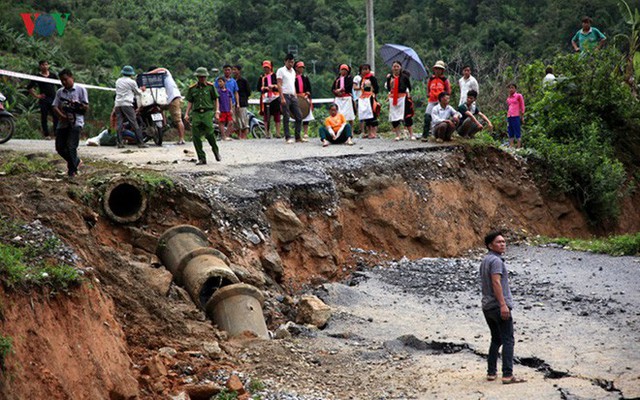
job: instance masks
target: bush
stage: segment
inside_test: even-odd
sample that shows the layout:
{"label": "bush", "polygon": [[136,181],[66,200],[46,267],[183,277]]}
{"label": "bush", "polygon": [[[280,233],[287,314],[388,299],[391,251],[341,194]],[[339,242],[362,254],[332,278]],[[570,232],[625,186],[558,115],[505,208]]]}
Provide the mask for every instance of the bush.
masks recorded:
{"label": "bush", "polygon": [[537,86],[528,74],[539,74],[540,66],[525,68],[523,81],[527,82],[528,104],[528,120],[525,144],[533,150],[526,156],[537,160],[540,174],[550,183],[553,190],[575,196],[591,222],[600,224],[615,220],[619,213],[619,201],[626,178],[624,166],[620,159],[623,154],[634,150],[622,145],[630,140],[637,141],[640,110],[628,87],[624,85],[616,67],[619,55],[614,49],[600,52],[588,57],[577,55],[560,56],[556,58],[555,69],[558,78],[554,85],[543,87],[539,79]]}
{"label": "bush", "polygon": [[569,248],[573,250],[584,251],[588,251],[616,256],[621,256],[626,255],[631,256],[640,254],[640,233],[626,235],[614,236],[608,238],[587,240],[562,238],[542,238],[537,242],[542,243],[555,243]]}

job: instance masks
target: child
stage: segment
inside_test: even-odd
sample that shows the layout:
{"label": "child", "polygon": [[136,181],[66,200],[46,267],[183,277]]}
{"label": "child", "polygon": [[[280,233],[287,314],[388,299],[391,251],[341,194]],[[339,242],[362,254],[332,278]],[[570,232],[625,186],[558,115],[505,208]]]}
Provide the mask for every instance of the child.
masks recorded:
{"label": "child", "polygon": [[379,110],[379,103],[377,102],[372,83],[369,79],[365,79],[362,83],[361,88],[362,88],[360,97],[358,99],[358,118],[363,125],[366,126],[366,136],[364,130],[361,136],[372,139],[377,137],[377,130],[378,122],[377,118]]}
{"label": "child", "polygon": [[346,122],[346,117],[342,114],[338,113],[338,107],[335,103],[330,106],[329,110],[330,116],[325,119],[325,126],[321,126],[319,129],[319,134],[322,141],[323,147],[327,147],[331,143],[335,144],[346,143],[348,145],[353,145],[354,143],[351,138],[352,134],[351,125]]}
{"label": "child", "polygon": [[216,80],[219,86],[218,97],[216,100],[216,114],[221,134],[222,140],[228,141],[232,139],[228,135],[229,129],[232,127],[228,124],[233,122],[231,111],[232,103],[232,92],[226,88],[226,83],[223,77],[220,77]]}
{"label": "child", "polygon": [[517,87],[515,83],[512,83],[507,86],[509,94],[507,101],[508,111],[507,115],[509,147],[513,149],[514,142],[514,138],[517,139],[517,143],[516,148],[521,148],[521,126],[524,122],[525,103],[523,97],[520,93],[517,93]]}

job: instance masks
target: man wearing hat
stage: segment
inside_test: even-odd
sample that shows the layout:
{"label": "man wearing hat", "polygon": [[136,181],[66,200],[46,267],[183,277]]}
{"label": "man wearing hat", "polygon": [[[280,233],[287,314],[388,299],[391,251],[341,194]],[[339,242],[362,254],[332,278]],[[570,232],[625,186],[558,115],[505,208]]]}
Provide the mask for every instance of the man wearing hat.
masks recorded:
{"label": "man wearing hat", "polygon": [[438,60],[433,67],[433,74],[429,79],[427,83],[428,99],[428,105],[425,114],[425,119],[422,140],[425,143],[428,139],[431,125],[431,115],[434,107],[439,104],[439,100],[438,100],[440,93],[444,92],[450,95],[451,93],[451,86],[449,81],[444,74],[446,66],[443,60]]}
{"label": "man wearing hat", "polygon": [[122,68],[121,73],[123,76],[117,79],[115,86],[116,92],[114,108],[117,120],[117,148],[124,148],[122,137],[122,133],[124,129],[124,122],[127,121],[135,133],[138,143],[138,147],[143,148],[149,147],[144,142],[140,126],[138,124],[135,111],[133,104],[135,95],[139,94],[147,88],[143,87],[139,88],[136,82],[133,78],[135,72],[132,66],[127,65]]}
{"label": "man wearing hat", "polygon": [[[221,161],[221,159],[214,135],[213,121],[215,104],[217,97],[216,91],[213,83],[207,81],[208,72],[205,67],[198,67],[194,74],[197,78],[198,82],[189,87],[186,97],[188,103],[185,115],[185,121],[191,124],[191,129],[194,145],[198,158],[196,165],[202,165],[206,164],[206,155],[203,149],[202,138],[204,135],[212,148],[216,161]],[[193,119],[189,116],[193,110]]]}

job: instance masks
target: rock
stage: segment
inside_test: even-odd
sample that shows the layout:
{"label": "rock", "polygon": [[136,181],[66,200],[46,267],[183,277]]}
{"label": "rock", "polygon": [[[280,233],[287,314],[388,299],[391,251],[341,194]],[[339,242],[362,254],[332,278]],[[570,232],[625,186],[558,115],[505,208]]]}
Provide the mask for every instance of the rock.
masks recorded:
{"label": "rock", "polygon": [[242,395],[246,393],[246,391],[242,383],[237,375],[231,375],[227,382],[226,383],[226,388],[230,391],[235,392],[239,395]]}
{"label": "rock", "polygon": [[173,278],[172,274],[163,267],[161,268],[153,268],[144,263],[136,262],[131,262],[132,267],[136,268],[142,281],[150,288],[162,296],[166,296],[169,292]]}
{"label": "rock", "polygon": [[281,203],[275,203],[267,212],[266,214],[272,225],[272,233],[275,239],[283,243],[291,242],[300,236],[304,230],[304,226],[303,224],[293,211]]}
{"label": "rock", "polygon": [[170,357],[174,357],[178,353],[177,350],[171,347],[163,347],[158,350],[158,352],[159,354]]}
{"label": "rock", "polygon": [[149,253],[154,254],[156,250],[158,238],[150,234],[139,228],[133,227],[127,227],[130,234],[130,243],[134,246],[142,249]]}
{"label": "rock", "polygon": [[211,210],[209,206],[201,201],[200,199],[192,199],[184,195],[177,204],[177,211],[181,214],[187,215],[196,219],[202,219],[209,218],[211,214]]}
{"label": "rock", "polygon": [[156,378],[163,377],[167,375],[167,370],[162,359],[157,356],[153,356],[147,363],[143,369],[141,373],[148,375],[152,378]]}
{"label": "rock", "polygon": [[208,400],[222,391],[222,388],[218,385],[212,382],[201,384],[189,384],[182,387],[187,393],[191,400]]}
{"label": "rock", "polygon": [[253,232],[252,231],[244,230],[242,231],[245,236],[252,244],[257,245],[261,243],[261,240],[259,236]]}
{"label": "rock", "polygon": [[204,342],[203,345],[204,354],[208,356],[209,358],[216,359],[220,357],[220,356],[223,352],[218,343],[216,342]]}
{"label": "rock", "polygon": [[274,338],[277,339],[284,339],[291,338],[292,336],[291,332],[287,329],[287,325],[280,325],[276,330],[274,334]]}
{"label": "rock", "polygon": [[264,270],[270,274],[277,282],[281,281],[284,271],[282,261],[278,253],[271,247],[268,247],[263,253],[260,258],[261,264]]}
{"label": "rock", "polygon": [[187,392],[183,391],[176,395],[169,395],[169,399],[172,400],[191,400]]}
{"label": "rock", "polygon": [[313,234],[306,233],[301,236],[303,242],[303,246],[307,254],[312,257],[319,258],[327,258],[331,256],[329,250],[326,245],[317,235]]}
{"label": "rock", "polygon": [[296,321],[303,324],[310,324],[320,328],[324,327],[331,316],[331,308],[328,306],[317,297],[313,295],[304,295],[299,301],[297,306],[298,310]]}

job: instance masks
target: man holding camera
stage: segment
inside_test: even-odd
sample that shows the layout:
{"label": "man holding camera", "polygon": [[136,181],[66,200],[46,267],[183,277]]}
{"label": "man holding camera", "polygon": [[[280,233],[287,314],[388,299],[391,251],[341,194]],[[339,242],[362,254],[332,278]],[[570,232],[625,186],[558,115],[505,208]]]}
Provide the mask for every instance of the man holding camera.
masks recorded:
{"label": "man holding camera", "polygon": [[78,168],[81,162],[78,157],[77,150],[81,131],[84,125],[84,115],[87,111],[89,102],[86,88],[75,85],[72,71],[65,69],[58,74],[63,87],[57,91],[53,103],[54,111],[58,116],[58,124],[56,130],[55,146],[58,153],[67,163],[68,173],[68,177],[74,177],[78,172]]}

